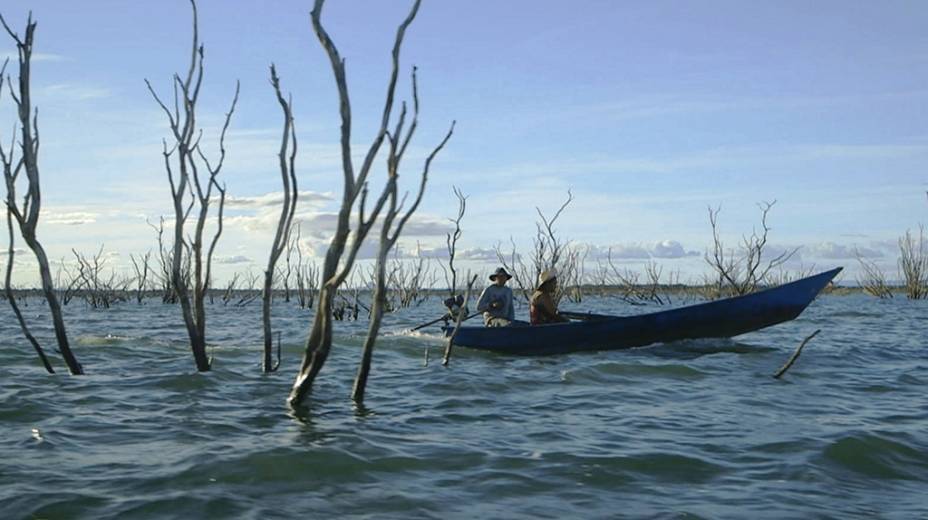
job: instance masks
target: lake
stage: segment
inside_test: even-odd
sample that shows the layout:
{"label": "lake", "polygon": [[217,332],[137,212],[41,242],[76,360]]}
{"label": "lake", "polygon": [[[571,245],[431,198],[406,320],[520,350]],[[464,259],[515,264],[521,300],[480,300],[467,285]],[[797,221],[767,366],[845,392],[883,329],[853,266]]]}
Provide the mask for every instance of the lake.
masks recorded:
{"label": "lake", "polygon": [[[260,373],[260,307],[209,307],[208,335],[215,359],[213,372],[196,374],[178,309],[155,300],[94,311],[74,301],[64,309],[73,349],[89,375],[71,378],[52,347],[48,316],[36,297],[24,309],[60,374],[46,375],[5,304],[0,311],[0,517],[6,518],[270,518],[352,516],[384,518],[552,518],[926,518],[928,507],[928,301],[881,300],[861,295],[824,295],[797,320],[731,340],[692,341],[629,350],[534,358],[514,358],[457,348],[449,367],[440,366],[442,340],[436,332],[412,336],[402,331],[440,314],[438,299],[387,316],[375,356],[365,409],[355,409],[349,397],[367,321],[336,323],[336,344],[305,411],[295,414],[286,409],[285,398],[296,373],[312,312],[280,301],[275,304],[275,327],[283,332],[283,366],[277,374]],[[592,297],[570,308],[606,312],[643,312],[608,297]],[[814,329],[823,329],[781,381],[770,377]],[[431,350],[431,362],[424,367],[425,349]]]}

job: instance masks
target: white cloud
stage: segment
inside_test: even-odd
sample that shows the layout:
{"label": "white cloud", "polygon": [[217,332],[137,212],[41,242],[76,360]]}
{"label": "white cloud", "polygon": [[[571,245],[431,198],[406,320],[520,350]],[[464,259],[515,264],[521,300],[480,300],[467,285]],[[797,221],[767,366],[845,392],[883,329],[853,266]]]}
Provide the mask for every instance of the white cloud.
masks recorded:
{"label": "white cloud", "polygon": [[85,212],[59,212],[55,210],[44,210],[40,218],[41,223],[53,225],[75,225],[92,224],[96,222],[99,216],[97,213]]}
{"label": "white cloud", "polygon": [[876,248],[864,247],[853,245],[845,245],[827,241],[816,244],[807,245],[802,247],[802,251],[805,256],[809,257],[833,260],[856,259],[858,255],[864,258],[872,259],[885,257],[884,252]]}
{"label": "white cloud", "polygon": [[594,260],[604,260],[611,257],[612,259],[619,260],[649,259],[651,256],[649,250],[644,246],[640,244],[614,244],[609,246],[589,245],[589,259]]}
{"label": "white cloud", "polygon": [[413,215],[404,227],[402,235],[407,236],[425,237],[428,236],[443,236],[454,229],[452,225],[446,221],[437,219],[433,217]]}
{"label": "white cloud", "polygon": [[107,98],[113,93],[109,88],[71,83],[61,83],[47,86],[41,89],[41,95],[58,100],[65,100],[78,101]]}
{"label": "white cloud", "polygon": [[[338,213],[329,211],[298,211],[294,218],[294,223],[299,226],[301,237],[308,239],[314,239],[328,244],[337,227]],[[276,229],[280,214],[279,209],[273,208],[261,207],[256,214],[227,216],[224,220],[225,226],[238,228],[255,233],[269,233]],[[402,235],[406,237],[428,237],[443,236],[453,228],[446,222],[432,216],[424,215],[413,215],[405,226]],[[368,234],[367,241],[375,242],[379,232],[379,223],[383,221],[379,220]],[[357,216],[353,215],[351,219],[352,226],[356,224]]]}
{"label": "white cloud", "polygon": [[[255,196],[245,196],[241,197],[227,196],[225,204],[227,208],[234,209],[247,209],[254,208],[279,207],[283,202],[283,192],[278,191]],[[311,206],[334,200],[332,194],[312,191],[298,191],[297,203],[298,207],[307,204]]]}
{"label": "white cloud", "polygon": [[231,265],[242,264],[246,264],[253,263],[252,259],[246,256],[242,255],[232,255],[230,256],[216,256],[213,261],[218,264]]}
{"label": "white cloud", "polygon": [[651,255],[656,258],[672,259],[673,258],[681,258],[687,256],[698,256],[699,253],[692,251],[686,251],[680,242],[673,240],[665,240],[655,244],[652,248]]}

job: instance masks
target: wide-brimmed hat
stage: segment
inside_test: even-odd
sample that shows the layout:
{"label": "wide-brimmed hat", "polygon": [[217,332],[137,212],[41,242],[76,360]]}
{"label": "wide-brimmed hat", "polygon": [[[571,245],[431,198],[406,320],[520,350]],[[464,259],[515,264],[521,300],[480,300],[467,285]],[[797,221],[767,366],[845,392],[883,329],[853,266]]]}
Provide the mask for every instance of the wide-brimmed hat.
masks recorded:
{"label": "wide-brimmed hat", "polygon": [[538,279],[537,287],[540,288],[546,283],[557,278],[557,271],[554,269],[550,269],[544,271],[539,274]]}
{"label": "wide-brimmed hat", "polygon": [[507,280],[513,278],[503,267],[499,267],[494,273],[489,276],[490,281],[496,281],[497,276],[505,276]]}

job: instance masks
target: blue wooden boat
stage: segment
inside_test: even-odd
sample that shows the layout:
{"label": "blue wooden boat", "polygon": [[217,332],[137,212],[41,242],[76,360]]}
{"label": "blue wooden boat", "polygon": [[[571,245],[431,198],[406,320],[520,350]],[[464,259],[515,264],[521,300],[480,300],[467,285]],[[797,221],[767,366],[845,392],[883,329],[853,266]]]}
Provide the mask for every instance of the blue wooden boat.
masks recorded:
{"label": "blue wooden boat", "polygon": [[[580,321],[532,326],[522,323],[502,328],[488,328],[480,326],[460,327],[454,340],[454,345],[513,355],[549,355],[583,351],[624,349],[688,339],[709,338],[729,338],[788,321],[797,317],[843,268],[839,268],[772,288],[745,295],[653,313],[625,317],[590,314],[564,313],[571,317],[584,318]],[[447,337],[453,332],[453,326],[444,329]]]}

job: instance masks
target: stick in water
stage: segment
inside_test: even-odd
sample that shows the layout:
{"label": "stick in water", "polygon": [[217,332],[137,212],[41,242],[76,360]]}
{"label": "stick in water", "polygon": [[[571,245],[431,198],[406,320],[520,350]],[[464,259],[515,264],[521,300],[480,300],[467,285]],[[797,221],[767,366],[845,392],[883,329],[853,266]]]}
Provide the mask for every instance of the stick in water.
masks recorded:
{"label": "stick in water", "polygon": [[[442,364],[443,366],[447,366],[449,362],[454,341],[457,333],[464,318],[464,311],[458,313],[455,327],[448,340],[444,353]],[[466,308],[471,290],[477,278],[477,274],[471,277],[469,271],[468,274],[469,281],[465,292],[464,301],[464,308]]]}
{"label": "stick in water", "polygon": [[787,371],[794,363],[798,358],[804,346],[822,330],[818,329],[810,335],[804,339],[793,354],[789,359],[773,376],[773,377],[778,379],[787,372]]}

